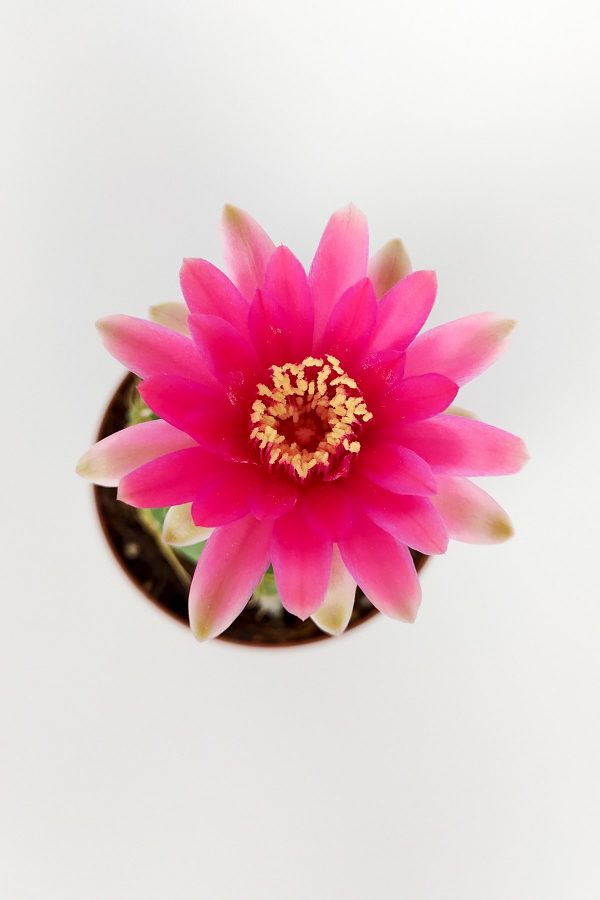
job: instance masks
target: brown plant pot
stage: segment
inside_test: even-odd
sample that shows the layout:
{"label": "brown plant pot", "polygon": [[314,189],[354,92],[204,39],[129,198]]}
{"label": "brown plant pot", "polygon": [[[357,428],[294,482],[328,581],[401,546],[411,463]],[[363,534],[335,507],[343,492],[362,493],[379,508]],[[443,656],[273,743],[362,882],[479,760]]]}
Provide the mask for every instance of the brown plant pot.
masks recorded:
{"label": "brown plant pot", "polygon": [[[96,506],[104,535],[119,564],[133,582],[148,598],[165,612],[188,627],[188,589],[176,569],[183,568],[191,577],[195,565],[183,554],[173,548],[177,561],[177,567],[165,555],[155,537],[143,524],[136,509],[117,500],[117,489],[95,485],[94,490]],[[261,647],[282,647],[329,639],[329,635],[321,631],[310,618],[303,621],[285,611],[277,615],[266,613],[256,604],[249,604],[221,636],[221,640]],[[137,377],[129,373],[116,390],[105,413],[97,437],[98,441],[127,426],[129,409],[138,381]],[[358,587],[353,610],[348,629],[353,628],[371,619],[378,612]],[[429,557],[411,550],[417,571],[421,570]]]}

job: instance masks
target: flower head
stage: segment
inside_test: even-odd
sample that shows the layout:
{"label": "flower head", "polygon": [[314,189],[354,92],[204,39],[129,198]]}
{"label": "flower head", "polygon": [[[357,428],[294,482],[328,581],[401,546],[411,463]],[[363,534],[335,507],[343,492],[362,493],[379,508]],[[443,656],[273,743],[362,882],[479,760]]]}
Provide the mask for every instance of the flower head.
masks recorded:
{"label": "flower head", "polygon": [[97,444],[80,460],[79,472],[99,484],[119,485],[118,498],[136,507],[171,507],[165,522],[165,539],[179,546],[208,539],[190,588],[190,623],[199,639],[219,635],[239,614],[271,563],[283,605],[301,618],[312,616],[322,629],[339,634],[349,621],[357,583],[380,611],[412,622],[420,601],[420,587],[408,547],[428,554],[444,552],[449,538],[482,543],[504,540],[512,531],[504,510],[464,476],[516,473],[527,456],[519,437],[449,410],[459,387],[486,369],[500,354],[513,323],[488,313],[469,316],[419,334],[436,299],[435,273],[413,271],[400,241],[391,241],[369,261],[367,224],[361,213],[351,205],[330,217],[308,274],[288,248],[275,246],[254,219],[228,206],[224,216],[225,253],[232,280],[205,259],[186,259],[180,275],[186,306],[171,303],[152,309],[153,323],[118,315],[97,323],[108,350],[140,378],[139,393],[158,419],[131,426]]}

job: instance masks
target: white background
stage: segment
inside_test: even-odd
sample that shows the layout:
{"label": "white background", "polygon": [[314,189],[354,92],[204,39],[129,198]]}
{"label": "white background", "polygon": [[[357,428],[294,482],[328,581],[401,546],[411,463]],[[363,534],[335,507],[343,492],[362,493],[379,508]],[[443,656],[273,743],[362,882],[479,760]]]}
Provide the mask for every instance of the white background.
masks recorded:
{"label": "white background", "polygon": [[[8,900],[196,900],[572,900],[598,896],[600,622],[598,563],[598,128],[597,3],[524,0],[495,2],[232,2],[81,2],[2,1],[1,273],[2,277],[2,539],[0,895]],[[424,602],[415,626],[381,618],[345,637],[306,649],[270,652],[196,643],[187,631],[147,604],[116,567],[99,533],[88,487],[74,476],[74,462],[89,443],[121,370],[100,346],[92,322],[113,311],[143,316],[148,305],[178,298],[178,266],[186,254],[220,260],[218,220],[224,201],[245,207],[308,263],[329,212],[352,199],[370,219],[374,248],[392,236],[402,236],[417,268],[436,268],[441,286],[433,323],[487,308],[519,319],[510,354],[463,394],[462,405],[526,438],[533,459],[519,477],[494,480],[491,490],[513,515],[517,537],[492,549],[455,544],[423,574]]]}

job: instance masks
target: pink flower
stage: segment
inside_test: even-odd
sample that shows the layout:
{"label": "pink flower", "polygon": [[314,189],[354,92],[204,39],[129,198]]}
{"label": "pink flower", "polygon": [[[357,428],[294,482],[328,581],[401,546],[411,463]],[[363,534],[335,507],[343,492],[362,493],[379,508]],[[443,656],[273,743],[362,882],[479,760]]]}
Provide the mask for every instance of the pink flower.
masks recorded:
{"label": "pink flower", "polygon": [[519,470],[527,457],[522,441],[506,431],[448,411],[459,387],[486,369],[500,354],[513,323],[486,313],[465,317],[419,335],[435,301],[436,281],[433,271],[412,272],[400,241],[390,242],[369,261],[367,222],[352,205],[331,216],[308,273],[287,247],[275,245],[251,216],[228,206],[224,216],[225,253],[232,281],[205,259],[186,259],[180,280],[188,311],[176,303],[154,309],[155,323],[118,315],[101,320],[99,328],[108,351],[141,378],[140,394],[159,419],[130,427],[96,444],[80,461],[79,472],[99,484],[118,485],[120,500],[137,507],[172,507],[165,523],[165,538],[179,545],[209,538],[190,587],[189,607],[192,630],[201,640],[219,634],[235,619],[271,563],[284,607],[303,619],[311,615],[321,628],[336,634],[346,628],[357,583],[376,607],[392,617],[413,621],[420,603],[420,587],[408,547],[430,554],[444,553],[449,538],[482,543],[502,540],[512,533],[504,510],[464,476],[509,474]]}

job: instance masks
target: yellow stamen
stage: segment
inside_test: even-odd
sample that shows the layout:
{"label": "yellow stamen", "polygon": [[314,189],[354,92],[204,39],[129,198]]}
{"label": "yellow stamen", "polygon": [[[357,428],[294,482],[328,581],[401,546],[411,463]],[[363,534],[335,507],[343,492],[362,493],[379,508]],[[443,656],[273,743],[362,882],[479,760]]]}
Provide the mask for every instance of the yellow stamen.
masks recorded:
{"label": "yellow stamen", "polygon": [[[373,417],[359,392],[356,381],[347,375],[336,356],[328,355],[324,359],[308,356],[300,362],[271,367],[271,384],[257,384],[257,397],[252,406],[250,421],[253,426],[250,436],[262,450],[268,452],[269,465],[290,466],[300,479],[305,479],[315,467],[328,467],[345,452],[355,454],[359,453],[361,445],[357,437],[363,425]],[[316,368],[318,373],[305,372]]]}

